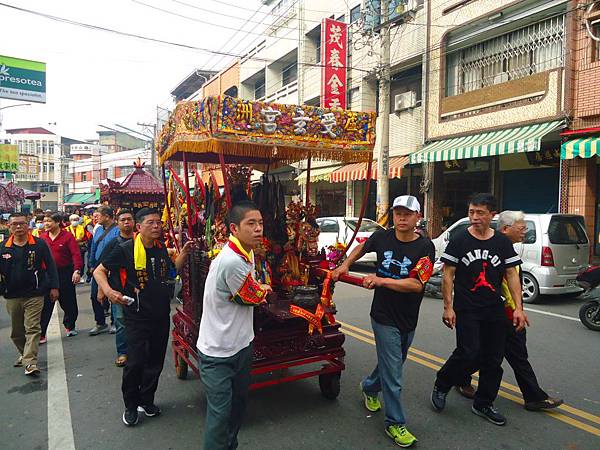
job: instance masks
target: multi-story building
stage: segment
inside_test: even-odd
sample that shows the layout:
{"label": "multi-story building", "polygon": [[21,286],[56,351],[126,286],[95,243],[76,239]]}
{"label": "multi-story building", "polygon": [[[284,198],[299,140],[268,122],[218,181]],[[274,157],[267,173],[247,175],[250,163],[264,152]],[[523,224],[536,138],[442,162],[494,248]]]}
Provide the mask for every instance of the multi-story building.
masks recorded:
{"label": "multi-story building", "polygon": [[558,211],[559,201],[560,130],[564,128],[569,111],[565,101],[565,78],[566,44],[570,30],[567,0],[535,1],[484,0],[474,1],[430,1],[428,36],[424,71],[425,77],[425,147],[411,155],[411,164],[423,163],[426,171],[422,184],[427,193],[426,211],[433,235],[438,233],[443,223],[465,216],[468,196],[474,192],[489,191],[498,196],[501,209],[521,209],[532,213]]}
{"label": "multi-story building", "polygon": [[80,141],[60,136],[42,127],[5,130],[7,135],[13,144],[18,145],[20,166],[19,171],[14,175],[19,186],[29,190],[42,193],[42,195],[36,206],[45,209],[58,209],[61,205],[66,181],[66,161],[69,157],[69,146]]}
{"label": "multi-story building", "polygon": [[[105,182],[107,178],[121,182],[126,176],[134,170],[133,164],[138,158],[149,167],[151,163],[151,149],[147,147],[110,153],[104,146],[91,144],[77,144],[70,147],[71,154],[73,159],[69,164],[68,170],[72,180],[68,188],[72,194],[96,194],[101,182]],[[66,202],[70,202],[74,196],[70,197]]]}
{"label": "multi-story building", "polygon": [[137,137],[131,134],[114,130],[103,130],[98,132],[98,144],[106,147],[108,153],[110,153],[141,148],[145,146],[147,142],[147,140]]}

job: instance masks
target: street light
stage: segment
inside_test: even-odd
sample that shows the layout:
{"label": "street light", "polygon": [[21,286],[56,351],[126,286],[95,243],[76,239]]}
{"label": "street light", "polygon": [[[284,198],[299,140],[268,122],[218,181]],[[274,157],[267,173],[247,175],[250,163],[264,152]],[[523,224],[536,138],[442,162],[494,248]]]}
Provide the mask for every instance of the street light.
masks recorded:
{"label": "street light", "polygon": [[[0,106],[0,111],[7,109],[17,107],[27,106],[31,106],[31,103],[25,103],[21,104],[18,104],[1,107]],[[2,113],[0,112],[0,132],[2,132]]]}

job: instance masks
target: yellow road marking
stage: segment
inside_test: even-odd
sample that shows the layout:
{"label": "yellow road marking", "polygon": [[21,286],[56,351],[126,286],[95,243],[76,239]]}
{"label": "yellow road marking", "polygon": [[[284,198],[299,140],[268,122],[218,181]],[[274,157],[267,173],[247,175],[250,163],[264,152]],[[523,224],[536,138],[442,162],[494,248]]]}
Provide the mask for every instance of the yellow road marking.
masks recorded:
{"label": "yellow road marking", "polygon": [[[600,437],[600,429],[563,414],[555,410],[553,411],[542,411],[546,414],[556,419],[575,427]],[[375,346],[374,335],[372,332],[365,330],[343,322],[337,321],[341,326],[344,333],[359,340],[371,345]],[[419,364],[437,371],[442,367],[412,354],[413,353],[443,364],[445,360],[434,355],[415,349],[410,348],[409,351],[408,359]],[[600,417],[594,415],[567,405],[561,405],[559,408],[572,414],[595,423],[600,423]],[[521,405],[523,404],[522,398],[500,390],[498,394],[503,397]],[[519,387],[502,381],[501,386],[514,392],[520,393]],[[478,384],[477,380],[473,380],[474,385]]]}

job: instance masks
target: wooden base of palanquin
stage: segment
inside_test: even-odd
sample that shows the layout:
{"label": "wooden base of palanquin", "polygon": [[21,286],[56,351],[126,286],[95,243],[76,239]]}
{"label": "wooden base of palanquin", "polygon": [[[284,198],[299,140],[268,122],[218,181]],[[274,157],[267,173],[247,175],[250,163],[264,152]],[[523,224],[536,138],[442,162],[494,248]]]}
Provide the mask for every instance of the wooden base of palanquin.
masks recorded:
{"label": "wooden base of palanquin", "polygon": [[[315,376],[319,376],[319,385],[322,393],[326,398],[335,399],[339,393],[341,372],[345,369],[343,344],[346,336],[340,331],[340,324],[329,324],[323,319],[323,334],[315,330],[312,335],[308,335],[308,322],[289,313],[289,301],[276,301],[267,305],[256,308],[254,318],[255,338],[253,344],[252,389],[256,389]],[[177,377],[185,379],[189,367],[199,376],[197,343],[203,288],[208,266],[196,263],[195,267],[201,275],[192,277],[188,273],[184,273],[183,308],[178,308],[173,317],[172,346]]]}

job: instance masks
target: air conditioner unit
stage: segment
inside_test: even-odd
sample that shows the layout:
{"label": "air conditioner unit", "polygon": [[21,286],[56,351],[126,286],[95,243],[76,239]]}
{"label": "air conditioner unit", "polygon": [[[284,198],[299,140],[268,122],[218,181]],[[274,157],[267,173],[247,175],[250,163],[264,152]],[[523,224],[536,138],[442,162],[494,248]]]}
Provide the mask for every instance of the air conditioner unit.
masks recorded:
{"label": "air conditioner unit", "polygon": [[399,112],[405,110],[416,107],[416,91],[409,91],[395,96],[394,107],[395,112]]}
{"label": "air conditioner unit", "polygon": [[408,14],[406,13],[416,12],[418,7],[418,1],[416,0],[406,0],[405,2],[401,3],[399,3],[396,7],[396,13],[399,15]]}

